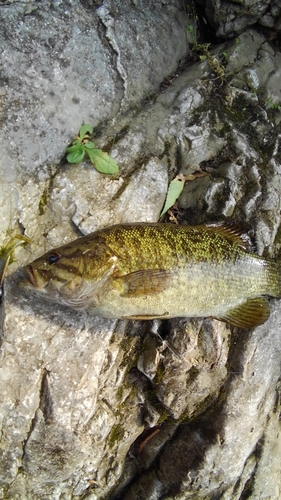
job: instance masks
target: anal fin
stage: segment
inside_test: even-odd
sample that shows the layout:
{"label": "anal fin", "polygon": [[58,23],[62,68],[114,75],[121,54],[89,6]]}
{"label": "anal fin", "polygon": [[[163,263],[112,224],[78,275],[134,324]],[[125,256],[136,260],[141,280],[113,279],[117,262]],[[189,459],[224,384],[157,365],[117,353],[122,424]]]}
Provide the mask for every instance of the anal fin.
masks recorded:
{"label": "anal fin", "polygon": [[257,298],[248,299],[240,305],[230,310],[222,317],[218,318],[235,326],[242,328],[248,328],[260,325],[264,323],[268,319],[270,312],[268,301],[262,297]]}

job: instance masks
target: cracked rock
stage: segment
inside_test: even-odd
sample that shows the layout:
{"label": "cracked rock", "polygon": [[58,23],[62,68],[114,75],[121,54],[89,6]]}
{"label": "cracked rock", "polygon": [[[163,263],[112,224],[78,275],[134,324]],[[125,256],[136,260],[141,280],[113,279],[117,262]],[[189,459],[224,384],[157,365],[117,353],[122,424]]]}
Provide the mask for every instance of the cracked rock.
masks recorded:
{"label": "cracked rock", "polygon": [[[281,315],[279,299],[270,301],[271,314],[267,323],[249,331],[237,329],[211,318],[160,320],[151,339],[151,322],[106,320],[37,299],[17,288],[21,266],[51,248],[106,225],[138,220],[157,221],[162,208],[169,179],[196,171],[204,175],[186,183],[181,198],[166,217],[184,224],[208,222],[231,218],[244,222],[254,229],[256,250],[266,256],[277,255],[280,248],[281,167],[280,162],[280,53],[275,52],[263,36],[251,30],[215,48],[206,59],[178,69],[178,60],[188,54],[186,36],[187,17],[182,11],[182,2],[93,2],[5,2],[0,8],[5,41],[1,95],[3,126],[0,131],[3,164],[0,170],[1,242],[11,233],[23,231],[33,240],[26,248],[20,248],[5,280],[5,315],[1,313],[0,390],[0,498],[11,499],[149,499],[221,498],[226,499],[280,498],[280,341]],[[87,160],[80,165],[66,165],[63,154],[84,121],[93,123],[96,147],[107,149],[120,166],[119,177],[101,176]]]}

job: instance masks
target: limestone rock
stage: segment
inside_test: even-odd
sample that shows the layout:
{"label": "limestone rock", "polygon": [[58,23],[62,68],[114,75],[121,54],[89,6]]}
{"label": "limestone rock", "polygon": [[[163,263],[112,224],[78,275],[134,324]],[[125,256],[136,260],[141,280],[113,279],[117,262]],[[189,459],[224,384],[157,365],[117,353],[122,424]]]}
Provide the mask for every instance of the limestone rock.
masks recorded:
{"label": "limestone rock", "polygon": [[268,28],[280,31],[280,18],[281,8],[278,0],[261,0],[253,3],[251,0],[246,0],[242,3],[217,0],[208,0],[205,3],[205,13],[211,24],[216,30],[217,37],[229,38],[233,37],[257,23]]}
{"label": "limestone rock", "polygon": [[[25,217],[31,217],[26,208],[27,204],[38,225],[38,207],[41,202],[40,216],[54,176],[69,144],[76,136],[82,123],[89,123],[93,125],[98,136],[105,123],[112,120],[115,124],[112,136],[103,135],[103,141],[114,141],[121,121],[121,113],[127,113],[130,108],[140,109],[142,100],[157,92],[161,81],[176,70],[179,60],[187,55],[188,45],[185,29],[186,18],[181,1],[175,0],[166,7],[160,2],[148,3],[145,8],[127,1],[81,2],[77,0],[62,2],[53,1],[39,2],[33,1],[25,2],[6,2],[0,8],[0,23],[3,28],[0,35],[0,40],[4,48],[1,54],[2,67],[0,89],[2,130],[1,137],[1,149],[4,160],[0,175],[0,190],[4,223],[1,229],[3,235],[18,220],[27,227]],[[24,214],[18,218],[18,212],[23,207]],[[8,181],[10,189],[4,188]]]}
{"label": "limestone rock", "polygon": [[[225,499],[280,497],[280,439],[279,402],[281,310],[278,300],[272,300],[270,320],[252,331],[239,331],[212,319],[177,319],[157,323],[117,321],[94,318],[24,294],[17,288],[18,268],[46,250],[108,224],[137,220],[156,221],[163,206],[168,179],[198,171],[207,175],[186,182],[182,196],[170,215],[184,223],[198,223],[232,217],[247,222],[255,229],[258,252],[273,255],[280,249],[280,80],[280,57],[262,36],[251,30],[207,53],[207,57],[171,77],[167,85],[158,85],[176,69],[177,61],[186,54],[187,46],[182,2],[147,2],[142,10],[136,2],[9,2],[0,8],[6,39],[1,97],[4,102],[3,127],[0,133],[4,164],[1,170],[2,241],[8,229],[25,231],[34,240],[29,247],[19,249],[6,284],[5,318],[0,355],[0,423],[1,427],[0,462],[0,497],[7,499],[94,499],[221,498]],[[94,124],[97,147],[106,148],[120,165],[120,176],[113,178],[100,176],[87,161],[80,165],[66,165],[62,155],[83,121]]]}

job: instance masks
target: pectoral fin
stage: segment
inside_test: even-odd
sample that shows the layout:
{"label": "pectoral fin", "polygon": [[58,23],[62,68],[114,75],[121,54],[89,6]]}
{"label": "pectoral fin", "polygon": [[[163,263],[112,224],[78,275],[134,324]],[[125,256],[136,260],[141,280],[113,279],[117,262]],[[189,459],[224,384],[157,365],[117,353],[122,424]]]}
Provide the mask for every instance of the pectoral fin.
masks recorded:
{"label": "pectoral fin", "polygon": [[149,270],[142,270],[131,273],[120,278],[118,280],[123,286],[123,291],[121,296],[126,297],[138,297],[144,295],[148,295],[160,292],[166,289],[168,285],[174,274],[173,272],[159,269],[155,270],[147,269]]}
{"label": "pectoral fin", "polygon": [[228,311],[224,316],[219,318],[220,319],[240,328],[248,328],[256,326],[264,323],[268,319],[270,312],[268,301],[264,298],[260,297],[260,298],[249,299],[240,305],[235,308]]}

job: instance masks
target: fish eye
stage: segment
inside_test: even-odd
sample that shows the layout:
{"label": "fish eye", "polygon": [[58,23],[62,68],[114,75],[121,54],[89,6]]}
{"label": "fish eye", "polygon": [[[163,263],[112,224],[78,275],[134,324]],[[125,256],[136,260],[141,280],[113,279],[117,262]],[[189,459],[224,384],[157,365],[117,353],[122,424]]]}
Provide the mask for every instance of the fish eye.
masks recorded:
{"label": "fish eye", "polygon": [[47,260],[50,265],[55,263],[59,261],[60,257],[61,256],[57,253],[53,253],[48,256]]}

